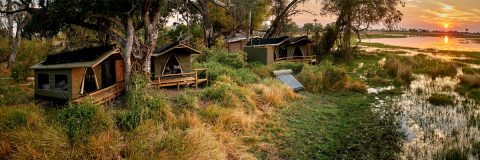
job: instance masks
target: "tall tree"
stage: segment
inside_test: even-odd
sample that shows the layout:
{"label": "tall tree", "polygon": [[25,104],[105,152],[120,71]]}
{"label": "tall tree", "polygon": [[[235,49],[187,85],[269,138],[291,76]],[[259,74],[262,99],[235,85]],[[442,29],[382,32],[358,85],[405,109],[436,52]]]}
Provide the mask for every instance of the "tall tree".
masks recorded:
{"label": "tall tree", "polygon": [[215,42],[214,41],[214,30],[211,18],[210,17],[210,8],[209,4],[213,4],[220,7],[227,8],[227,9],[231,7],[232,5],[233,4],[223,2],[218,0],[196,0],[196,2],[192,0],[187,0],[188,4],[194,7],[200,14],[202,18],[202,22],[204,31],[204,41],[205,45],[209,48],[213,46]]}
{"label": "tall tree", "polygon": [[267,39],[272,38],[273,38],[279,35],[281,30],[284,25],[288,24],[289,17],[296,14],[303,12],[306,12],[306,10],[301,10],[297,9],[298,5],[307,1],[308,0],[291,0],[293,1],[285,0],[273,0],[273,2],[272,11],[275,16],[274,20],[271,22],[271,26],[269,28],[266,32],[263,38]]}
{"label": "tall tree", "polygon": [[[340,36],[339,46],[344,54],[344,58],[348,59],[352,58],[353,54],[351,44],[351,37],[354,32],[358,37],[360,39],[359,33],[369,28],[374,25],[381,24],[385,25],[388,28],[393,28],[396,23],[400,22],[403,14],[396,8],[399,6],[405,6],[403,0],[323,0],[323,5],[321,13],[324,15],[334,15],[338,17],[335,23],[335,27],[333,31],[335,37]],[[334,45],[329,45],[327,50],[331,49]]]}
{"label": "tall tree", "polygon": [[[19,13],[12,14],[8,14],[6,15],[7,23],[7,28],[9,47],[9,54],[7,62],[7,68],[12,69],[14,65],[17,56],[18,48],[20,47],[21,41],[22,32],[25,25],[30,18],[30,15],[26,13],[22,12],[17,12]],[[6,11],[11,11],[9,12],[16,10],[16,9],[24,7],[22,4],[16,1],[11,0],[7,0],[5,5]],[[27,3],[26,3],[25,5],[31,5]]]}
{"label": "tall tree", "polygon": [[[150,73],[150,58],[153,51],[157,45],[158,31],[166,22],[166,17],[170,16],[175,8],[179,4],[179,0],[109,0],[94,1],[74,0],[54,0],[44,1],[39,1],[40,8],[34,8],[29,6],[13,11],[2,11],[2,13],[11,14],[24,11],[32,14],[32,19],[25,28],[27,36],[36,36],[49,37],[57,35],[62,27],[68,25],[74,25],[96,31],[112,39],[123,48],[122,54],[124,61],[126,89],[130,91],[130,75],[133,69],[146,73]],[[132,61],[136,65],[132,68]],[[22,0],[21,3],[27,3]]]}

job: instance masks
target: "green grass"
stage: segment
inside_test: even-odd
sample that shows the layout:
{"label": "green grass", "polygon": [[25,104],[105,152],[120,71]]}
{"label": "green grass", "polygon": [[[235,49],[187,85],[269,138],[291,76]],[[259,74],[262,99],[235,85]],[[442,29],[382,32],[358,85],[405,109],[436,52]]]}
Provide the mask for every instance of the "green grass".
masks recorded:
{"label": "green grass", "polygon": [[362,39],[366,39],[381,38],[405,38],[409,37],[407,35],[393,34],[362,34],[361,37]]}
{"label": "green grass", "polygon": [[400,143],[403,136],[396,129],[392,116],[386,116],[385,119],[380,119],[378,115],[371,110],[370,105],[373,101],[373,97],[358,93],[350,92],[331,92],[324,94],[317,94],[303,93],[305,99],[292,103],[278,114],[274,115],[273,124],[274,127],[268,129],[271,134],[270,140],[276,143],[279,147],[279,151],[282,158],[289,159],[393,159],[400,149]]}
{"label": "green grass", "polygon": [[435,94],[431,95],[428,99],[428,100],[431,104],[438,105],[453,105],[454,103],[454,98],[451,96],[444,94]]}

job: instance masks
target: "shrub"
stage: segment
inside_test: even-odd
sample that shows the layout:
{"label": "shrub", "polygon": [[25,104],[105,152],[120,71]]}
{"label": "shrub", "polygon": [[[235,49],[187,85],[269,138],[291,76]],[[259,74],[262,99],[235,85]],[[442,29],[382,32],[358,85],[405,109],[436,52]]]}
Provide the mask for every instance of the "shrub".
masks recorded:
{"label": "shrub", "polygon": [[255,74],[250,70],[246,68],[248,64],[245,61],[245,53],[241,52],[234,52],[230,53],[222,49],[212,48],[214,49],[206,49],[204,54],[200,55],[196,59],[199,63],[195,64],[195,66],[208,68],[208,74],[210,81],[214,81],[221,76],[224,75],[231,77],[235,82],[243,84],[248,83],[252,83],[256,82],[257,78]]}
{"label": "shrub", "polygon": [[431,95],[428,99],[428,100],[431,104],[438,105],[453,105],[454,103],[454,98],[451,96],[444,94],[435,94]]}
{"label": "shrub", "polygon": [[19,111],[11,111],[13,112],[9,113],[4,117],[1,117],[6,119],[0,121],[0,129],[5,130],[9,130],[21,127],[25,127],[27,124],[27,115],[25,112]]}
{"label": "shrub", "polygon": [[210,61],[205,63],[204,64],[203,62],[202,67],[208,68],[208,74],[209,80],[213,82],[218,78],[224,75],[230,77],[237,83],[245,84],[249,83],[253,83],[257,81],[257,78],[255,74],[250,70],[246,68],[242,68],[236,69],[218,62],[214,61]]}
{"label": "shrub", "polygon": [[176,100],[176,104],[178,107],[189,108],[198,108],[198,98],[196,96],[189,94],[184,93],[182,94],[177,95]]}
{"label": "shrub", "polygon": [[426,68],[428,68],[426,71],[427,74],[433,76],[431,77],[449,76],[455,76],[457,73],[457,67],[455,64],[451,63],[447,63],[445,64],[440,64],[430,65]]}
{"label": "shrub", "polygon": [[204,100],[208,100],[213,101],[224,107],[243,107],[251,109],[255,106],[255,102],[252,98],[253,94],[250,90],[241,87],[229,77],[225,76],[221,76],[211,87],[207,88],[201,92],[201,98]]}
{"label": "shrub", "polygon": [[306,90],[312,92],[319,92],[324,91],[337,90],[348,89],[348,85],[350,84],[351,80],[344,68],[337,67],[328,62],[321,64],[317,66],[306,66],[302,71],[297,77],[302,84],[304,85]]}
{"label": "shrub", "polygon": [[274,64],[274,68],[278,70],[283,69],[291,69],[293,72],[293,74],[297,74],[301,72],[305,65],[304,63],[294,63],[289,62],[285,63],[280,63]]}
{"label": "shrub", "polygon": [[467,154],[466,154],[461,150],[463,149],[456,148],[452,148],[454,149],[449,149],[444,152],[443,155],[442,155],[437,159],[454,160],[467,160],[468,158]]}
{"label": "shrub", "polygon": [[254,85],[253,87],[255,91],[260,97],[257,101],[259,101],[259,103],[266,105],[264,106],[269,106],[278,107],[282,106],[291,100],[298,99],[299,97],[294,91],[285,85],[274,79],[266,79],[260,84]]}
{"label": "shrub", "polygon": [[99,133],[109,129],[113,126],[112,123],[113,123],[109,117],[101,106],[95,105],[89,102],[77,104],[70,104],[65,108],[59,111],[58,116],[58,120],[63,126],[66,132],[69,139],[70,144],[74,145],[79,144],[85,143],[90,135]]}
{"label": "shrub", "polygon": [[68,159],[69,154],[68,149],[68,139],[60,132],[56,129],[54,125],[47,124],[43,118],[44,116],[37,106],[29,105],[16,105],[18,106],[6,107],[0,107],[0,159]]}
{"label": "shrub", "polygon": [[136,128],[140,123],[141,119],[141,118],[140,114],[138,110],[124,110],[126,111],[121,111],[116,114],[115,117],[115,122],[117,127],[123,130],[129,131]]}
{"label": "shrub", "polygon": [[0,80],[0,105],[14,105],[23,104],[28,102],[33,98],[32,94],[26,94],[24,90],[18,84],[14,84],[14,85],[8,83],[4,80]]}
{"label": "shrub", "polygon": [[22,81],[26,80],[27,77],[32,76],[33,76],[33,70],[30,69],[28,64],[22,63],[18,63],[14,65],[11,72],[11,76],[14,80],[18,81]]}
{"label": "shrub", "polygon": [[363,93],[368,93],[368,86],[364,83],[360,81],[352,81],[348,86],[347,88],[352,91]]}
{"label": "shrub", "polygon": [[389,57],[391,58],[388,58],[385,64],[385,68],[386,68],[388,73],[395,78],[395,82],[400,83],[409,83],[413,78],[412,69],[412,65],[409,63],[403,62],[399,59],[395,57],[395,58]]}
{"label": "shrub", "polygon": [[127,159],[149,159],[153,157],[164,159],[190,159],[193,157],[196,159],[226,159],[226,152],[222,145],[213,135],[209,130],[201,126],[198,126],[184,130],[174,128],[167,130],[164,129],[153,121],[147,121],[134,130],[129,136],[129,142],[127,148]]}
{"label": "shrub", "polygon": [[464,85],[470,88],[480,88],[480,75],[473,75],[465,74],[459,77],[460,79],[460,84],[463,85]]}

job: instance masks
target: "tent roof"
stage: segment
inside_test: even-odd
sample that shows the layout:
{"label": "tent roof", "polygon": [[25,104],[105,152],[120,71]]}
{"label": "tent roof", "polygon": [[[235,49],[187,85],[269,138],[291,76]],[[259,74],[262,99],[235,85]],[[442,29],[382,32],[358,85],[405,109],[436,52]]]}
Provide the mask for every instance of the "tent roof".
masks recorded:
{"label": "tent roof", "polygon": [[159,48],[155,49],[153,54],[152,55],[153,57],[157,57],[165,54],[172,50],[179,49],[186,51],[190,54],[201,54],[201,52],[190,47],[184,44],[179,41],[174,41],[176,42],[169,43],[164,45]]}
{"label": "tent roof", "polygon": [[64,52],[52,55],[47,56],[45,60],[31,67],[33,69],[62,69],[82,67],[94,67],[107,58],[111,55],[115,54],[119,54],[119,50],[113,45],[105,45],[105,46],[86,48],[74,51]]}
{"label": "tent roof", "polygon": [[270,39],[253,39],[247,43],[247,46],[256,46],[272,45],[276,46],[284,44],[288,44],[292,45],[295,44],[308,43],[312,43],[312,42],[307,36],[293,37],[291,38],[287,36],[282,37]]}

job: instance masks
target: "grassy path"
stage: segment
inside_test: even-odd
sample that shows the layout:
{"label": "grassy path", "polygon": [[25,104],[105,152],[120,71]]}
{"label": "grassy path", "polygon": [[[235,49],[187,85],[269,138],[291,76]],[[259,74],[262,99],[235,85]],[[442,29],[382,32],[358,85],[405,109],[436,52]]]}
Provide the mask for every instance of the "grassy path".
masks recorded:
{"label": "grassy path", "polygon": [[305,99],[294,102],[274,116],[273,123],[278,127],[270,130],[273,137],[272,141],[278,145],[280,156],[286,159],[392,159],[399,150],[399,146],[402,135],[396,131],[396,127],[390,117],[381,120],[378,115],[371,111],[370,105],[373,101],[373,97],[360,93],[345,92],[341,93],[316,94],[304,93]]}

